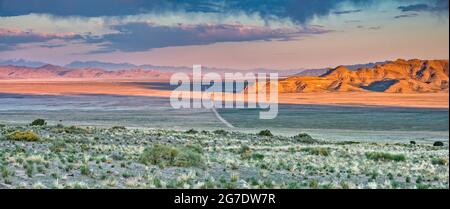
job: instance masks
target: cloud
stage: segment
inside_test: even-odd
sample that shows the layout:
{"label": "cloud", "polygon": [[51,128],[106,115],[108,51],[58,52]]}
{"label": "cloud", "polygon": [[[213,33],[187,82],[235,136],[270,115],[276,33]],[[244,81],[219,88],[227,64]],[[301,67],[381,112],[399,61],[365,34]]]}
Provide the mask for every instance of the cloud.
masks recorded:
{"label": "cloud", "polygon": [[362,25],[358,25],[357,28],[360,29],[375,30],[380,30],[381,28],[381,26],[373,26],[367,27]]}
{"label": "cloud", "polygon": [[356,10],[347,10],[337,11],[333,12],[334,14],[339,15],[345,14],[358,13],[362,11],[363,10],[360,9]]}
{"label": "cloud", "polygon": [[0,0],[0,16],[12,16],[25,15],[33,13],[40,14],[48,14],[63,17],[79,16],[86,17],[115,16],[123,16],[152,13],[159,14],[180,12],[193,13],[218,13],[227,16],[242,12],[248,14],[257,14],[267,20],[275,18],[289,18],[293,21],[299,23],[303,23],[317,16],[324,16],[329,15],[332,11],[337,9],[344,3],[354,4],[358,6],[369,4],[378,1],[368,0],[265,0],[263,4],[260,0],[183,0],[153,0],[149,1],[139,0],[78,0],[28,0],[25,4],[23,1],[11,0]]}
{"label": "cloud", "polygon": [[118,33],[107,34],[100,37],[92,37],[86,41],[97,44],[102,48],[89,53],[102,53],[111,52],[116,50],[123,51],[145,51],[156,48],[172,47],[177,46],[202,45],[227,42],[259,41],[280,40],[287,40],[294,39],[303,35],[310,35],[326,33],[332,31],[319,27],[313,27],[290,29],[292,28],[276,29],[272,29],[268,27],[247,26],[239,24],[216,24],[186,25],[180,24],[176,26],[166,26],[144,23],[130,23],[123,25],[112,26]]}
{"label": "cloud", "polygon": [[412,14],[407,14],[399,15],[394,17],[395,19],[406,18],[415,17],[419,15],[420,14],[414,13],[410,13]]}
{"label": "cloud", "polygon": [[447,0],[431,0],[427,3],[412,4],[410,5],[400,6],[396,9],[398,9],[403,12],[445,12],[448,14],[449,5],[449,1]]}
{"label": "cloud", "polygon": [[349,20],[345,21],[345,23],[359,23],[363,21],[360,20]]}
{"label": "cloud", "polygon": [[0,43],[0,51],[5,51],[12,50],[15,49],[11,46],[6,44]]}
{"label": "cloud", "polygon": [[414,11],[416,12],[429,10],[431,8],[426,4],[413,4],[415,5],[401,6],[397,8],[403,12],[407,12]]}
{"label": "cloud", "polygon": [[47,43],[43,43],[45,44],[40,44],[39,47],[47,48],[51,49],[53,48],[57,48],[67,46],[67,44],[63,44]]}
{"label": "cloud", "polygon": [[0,29],[0,51],[10,50],[16,48],[19,44],[34,43],[44,42],[57,39],[62,40],[70,40],[81,39],[81,36],[77,35],[73,33],[41,33],[29,31],[24,31],[16,29]]}

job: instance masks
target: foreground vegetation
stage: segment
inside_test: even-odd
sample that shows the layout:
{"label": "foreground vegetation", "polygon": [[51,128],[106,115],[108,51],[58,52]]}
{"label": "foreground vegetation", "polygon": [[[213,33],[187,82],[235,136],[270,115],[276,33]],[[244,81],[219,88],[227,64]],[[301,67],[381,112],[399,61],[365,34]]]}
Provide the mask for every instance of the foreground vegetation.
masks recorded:
{"label": "foreground vegetation", "polygon": [[50,126],[41,120],[26,126],[16,126],[0,125],[0,188],[261,188],[316,189],[409,188],[414,189],[449,188],[449,151],[447,141],[441,147],[435,144],[411,143],[389,144],[357,142],[326,142],[315,139],[304,133],[293,137],[274,136],[268,129],[256,134],[233,133],[221,130],[212,132],[192,130],[185,132],[162,130],[127,129],[123,127],[104,128],[82,127]]}

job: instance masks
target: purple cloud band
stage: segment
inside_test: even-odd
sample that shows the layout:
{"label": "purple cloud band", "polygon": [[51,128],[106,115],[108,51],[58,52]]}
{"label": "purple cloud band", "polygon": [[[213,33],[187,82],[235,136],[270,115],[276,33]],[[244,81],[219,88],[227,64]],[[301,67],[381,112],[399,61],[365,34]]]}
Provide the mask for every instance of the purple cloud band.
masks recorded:
{"label": "purple cloud band", "polygon": [[327,33],[332,31],[319,27],[309,27],[305,29],[296,28],[272,29],[265,27],[246,26],[237,24],[233,25],[225,24],[182,25],[174,26],[162,26],[144,23],[130,23],[128,24],[115,26],[112,28],[120,32],[105,35],[100,37],[87,40],[92,43],[100,43],[102,48],[92,53],[101,53],[110,52],[115,50],[126,51],[146,51],[151,49],[178,46],[201,45],[229,42],[258,41],[278,40],[289,40],[304,35],[309,35]]}

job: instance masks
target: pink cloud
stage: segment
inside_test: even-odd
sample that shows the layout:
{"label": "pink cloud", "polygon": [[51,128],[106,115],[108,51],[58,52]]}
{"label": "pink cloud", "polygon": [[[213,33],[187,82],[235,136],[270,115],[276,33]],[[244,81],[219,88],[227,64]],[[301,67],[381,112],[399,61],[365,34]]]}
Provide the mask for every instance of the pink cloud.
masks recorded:
{"label": "pink cloud", "polygon": [[65,40],[70,40],[79,39],[82,37],[74,33],[49,33],[41,32],[25,31],[17,29],[10,29],[0,28],[0,51],[5,50],[11,50],[16,48],[19,44],[36,43],[45,42],[56,39]]}

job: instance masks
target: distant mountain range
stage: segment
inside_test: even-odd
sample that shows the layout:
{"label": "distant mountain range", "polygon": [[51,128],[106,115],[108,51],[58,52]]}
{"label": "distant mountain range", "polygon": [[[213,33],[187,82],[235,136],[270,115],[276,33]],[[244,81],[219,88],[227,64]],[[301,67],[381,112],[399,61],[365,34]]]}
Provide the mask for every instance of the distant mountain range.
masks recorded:
{"label": "distant mountain range", "polygon": [[[329,71],[333,69],[331,68],[323,68],[319,69],[313,69],[305,70],[295,75],[298,76],[320,76],[325,74]],[[371,68],[377,65],[385,64],[388,61],[383,61],[385,62],[379,62],[363,64],[347,65],[345,65],[346,68],[350,70],[356,70],[360,68]]]}
{"label": "distant mountain range", "polygon": [[[47,64],[39,67],[29,67],[10,65],[0,65],[0,79],[53,79],[57,78],[102,79],[146,79],[150,78],[169,79],[172,74],[178,72],[183,72],[189,75],[193,72],[191,68],[170,68],[166,69],[156,68],[149,68],[145,69],[141,68],[132,68],[124,70],[118,70],[112,71],[99,68],[70,68]],[[214,72],[222,75],[225,73],[235,73],[239,72],[243,73],[251,71],[213,68],[204,68],[203,73]],[[275,72],[280,74],[280,76],[285,77],[298,73],[298,71],[293,70],[281,71],[273,70],[259,69],[255,71],[250,72],[273,73]]]}
{"label": "distant mountain range", "polygon": [[[302,69],[294,70],[253,69],[249,72],[279,73],[280,79],[280,92],[284,93],[295,92],[333,92],[368,91],[406,93],[411,92],[433,92],[448,91],[448,60],[400,60],[355,65],[341,66],[333,69],[329,68],[306,70]],[[128,63],[112,63],[93,61],[84,62],[76,61],[64,66],[59,66],[38,62],[17,59],[0,62],[0,79],[52,79],[65,78],[88,79],[161,79],[168,80],[173,73],[178,72],[192,73],[192,68],[186,67],[179,67],[144,65],[135,65]],[[212,68],[204,67],[203,72],[215,72],[220,74],[240,72],[244,73],[249,71],[232,69]]]}
{"label": "distant mountain range", "polygon": [[[344,66],[340,66],[328,71],[324,74],[319,76],[292,76],[279,81],[279,91],[282,93],[297,93],[320,92],[359,92],[367,91],[397,93],[414,93],[437,92],[449,92],[449,64],[448,60],[422,60],[414,59],[409,61],[400,59],[399,60],[378,64],[372,67],[363,67],[356,70],[351,70]],[[256,91],[253,87],[252,91]]]}
{"label": "distant mountain range", "polygon": [[[80,61],[75,61],[71,63],[64,66],[64,67],[73,69],[92,68],[106,69],[112,71],[132,69],[155,70],[166,72],[179,72],[192,73],[192,67],[183,67],[167,66],[143,65],[136,65],[128,63],[113,63],[94,61],[88,61],[84,62]],[[284,76],[293,75],[299,73],[303,71],[303,69],[285,70],[278,70],[259,68],[260,69],[244,70],[232,69],[222,68],[218,68],[203,66],[203,72],[216,72],[222,74],[228,72],[232,73],[235,72],[244,72],[248,71],[248,72],[273,73],[279,73],[280,76]]]}
{"label": "distant mountain range", "polygon": [[0,65],[8,65],[24,67],[40,67],[45,65],[48,63],[45,63],[37,61],[31,61],[23,59],[12,59],[8,60],[0,60]]}
{"label": "distant mountain range", "polygon": [[128,63],[111,63],[107,62],[91,61],[75,61],[65,65],[64,66],[64,67],[73,69],[92,68],[96,68],[103,69],[111,71],[127,70],[132,69],[155,70],[168,71],[192,71],[192,68],[184,67],[163,66],[145,65],[136,65]]}
{"label": "distant mountain range", "polygon": [[[68,70],[91,69],[97,69],[107,71],[111,71],[140,70],[145,70],[160,71],[163,73],[172,73],[179,72],[192,73],[192,67],[163,66],[149,65],[138,65],[127,63],[115,63],[95,61],[75,61],[70,63],[63,66],[58,66]],[[244,70],[208,67],[203,66],[203,72],[215,72],[221,74],[227,73],[228,72],[232,73],[237,72],[249,72],[272,73],[277,73],[283,77],[296,74],[301,72],[305,69],[279,70],[258,68],[260,69]],[[25,60],[23,59],[15,59],[11,60],[6,60],[0,61],[0,66],[3,66],[3,69],[7,67],[20,67],[41,69],[41,70],[46,68],[43,66],[57,66],[46,63]]]}
{"label": "distant mountain range", "polygon": [[28,67],[10,66],[12,65],[4,66],[0,66],[0,79],[44,79],[67,78],[92,79],[144,79],[153,78],[168,79],[172,73],[163,72],[152,70],[135,69],[114,71],[109,71],[101,69],[91,68],[75,69],[71,69],[63,67],[48,64],[43,66],[35,68]]}

